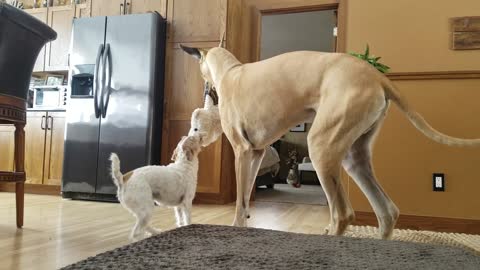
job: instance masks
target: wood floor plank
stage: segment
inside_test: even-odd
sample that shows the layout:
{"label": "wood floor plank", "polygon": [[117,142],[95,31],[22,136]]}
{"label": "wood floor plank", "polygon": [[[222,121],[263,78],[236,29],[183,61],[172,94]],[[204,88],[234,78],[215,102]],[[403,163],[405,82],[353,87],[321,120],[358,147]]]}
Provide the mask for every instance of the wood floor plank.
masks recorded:
{"label": "wood floor plank", "polygon": [[[14,193],[0,193],[0,269],[56,269],[102,252],[128,244],[128,235],[134,223],[134,218],[118,204],[86,201],[78,201],[66,200],[58,196],[25,194],[25,220],[23,229],[17,230],[15,224],[15,204]],[[251,206],[251,217],[248,222],[250,227],[264,228],[303,233],[322,233],[324,228],[328,223],[329,212],[327,207],[314,205],[301,205],[286,203],[254,202]],[[234,214],[234,204],[228,205],[194,205],[192,215],[192,223],[229,225],[233,222]],[[166,230],[175,228],[175,223],[173,211],[162,207],[157,207],[153,216],[153,225],[159,229]]]}

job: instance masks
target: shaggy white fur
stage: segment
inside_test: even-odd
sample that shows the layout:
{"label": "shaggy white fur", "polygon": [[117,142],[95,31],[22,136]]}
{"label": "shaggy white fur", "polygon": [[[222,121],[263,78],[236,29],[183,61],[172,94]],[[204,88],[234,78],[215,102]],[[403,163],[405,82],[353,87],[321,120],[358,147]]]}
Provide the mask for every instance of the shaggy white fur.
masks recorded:
{"label": "shaggy white fur", "polygon": [[182,226],[190,224],[190,213],[192,204],[195,194],[197,183],[198,161],[198,154],[201,148],[201,138],[198,136],[189,136],[182,138],[176,148],[172,159],[175,162],[165,166],[147,166],[139,168],[125,174],[120,173],[120,160],[116,154],[112,153],[110,158],[111,162],[112,175],[114,182],[117,186],[117,196],[122,206],[131,212],[137,218],[136,223],[131,232],[130,239],[134,241],[144,238],[146,233],[155,234],[158,230],[149,225],[155,202],[160,205],[174,207],[177,221],[177,226]]}

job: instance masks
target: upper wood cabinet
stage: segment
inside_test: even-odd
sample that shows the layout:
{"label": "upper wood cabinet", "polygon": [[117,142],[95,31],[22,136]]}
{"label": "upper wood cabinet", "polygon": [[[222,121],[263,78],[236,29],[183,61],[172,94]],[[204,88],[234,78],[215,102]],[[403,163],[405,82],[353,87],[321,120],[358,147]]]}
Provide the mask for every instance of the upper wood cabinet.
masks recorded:
{"label": "upper wood cabinet", "polygon": [[57,39],[46,44],[46,53],[45,70],[47,71],[68,70],[69,61],[68,61],[72,30],[72,24],[75,13],[75,6],[59,6],[48,8],[48,25],[57,32]]}
{"label": "upper wood cabinet", "polygon": [[125,1],[123,0],[92,0],[91,3],[91,16],[107,16],[120,15],[124,13],[124,9]]}
{"label": "upper wood cabinet", "polygon": [[109,16],[118,15],[135,14],[155,11],[159,12],[165,19],[166,13],[166,8],[167,0],[108,0],[110,1],[102,0],[92,0],[91,5],[91,12],[92,16]]}
{"label": "upper wood cabinet", "polygon": [[[28,9],[24,11],[38,19],[46,24],[47,24],[47,15],[48,13],[47,8],[38,8],[34,9]],[[33,70],[35,72],[40,72],[44,71],[45,57],[45,47],[44,45],[39,53]]]}
{"label": "upper wood cabinet", "polygon": [[[38,56],[33,70],[34,72],[53,71],[61,71],[68,70],[69,60],[69,52],[72,29],[72,24],[74,17],[86,17],[90,16],[90,6],[87,2],[82,4],[76,5],[57,6],[45,8],[27,9],[25,11],[50,26],[57,34],[56,40],[48,43],[43,47]],[[106,3],[111,1],[102,1]]]}
{"label": "upper wood cabinet", "polygon": [[91,7],[89,3],[82,3],[84,4],[79,4],[75,5],[75,18],[79,18],[90,17],[91,13]]}
{"label": "upper wood cabinet", "polygon": [[126,0],[125,3],[126,7],[125,12],[127,14],[133,14],[144,13],[148,12],[155,11],[159,12],[162,16],[162,17],[166,18],[166,6],[167,0]]}
{"label": "upper wood cabinet", "polygon": [[219,41],[225,28],[227,0],[203,0],[199,1],[183,0],[169,0],[167,17],[171,23],[169,38],[169,42],[186,42],[209,41]]}
{"label": "upper wood cabinet", "polygon": [[46,138],[44,162],[44,171],[43,184],[52,185],[61,185],[62,174],[63,170],[64,137],[66,120],[66,112],[47,112],[46,133]]}

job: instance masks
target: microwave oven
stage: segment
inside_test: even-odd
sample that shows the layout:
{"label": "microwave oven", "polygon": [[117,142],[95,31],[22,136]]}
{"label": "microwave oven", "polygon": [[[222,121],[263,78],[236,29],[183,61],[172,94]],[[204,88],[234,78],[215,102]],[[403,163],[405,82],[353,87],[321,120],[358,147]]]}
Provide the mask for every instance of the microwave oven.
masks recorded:
{"label": "microwave oven", "polygon": [[35,109],[66,109],[67,99],[67,86],[36,86],[31,89],[33,96],[32,105],[31,107]]}

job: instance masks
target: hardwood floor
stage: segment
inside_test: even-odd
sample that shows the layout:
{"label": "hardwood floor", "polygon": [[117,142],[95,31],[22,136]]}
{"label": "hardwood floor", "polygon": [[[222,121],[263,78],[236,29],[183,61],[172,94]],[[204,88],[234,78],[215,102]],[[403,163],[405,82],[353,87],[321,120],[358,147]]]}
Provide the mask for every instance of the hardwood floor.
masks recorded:
{"label": "hardwood floor", "polygon": [[[134,222],[133,217],[118,204],[110,203],[65,200],[57,196],[25,194],[25,220],[23,229],[17,230],[15,224],[15,199],[13,193],[0,193],[0,269],[55,269],[108,250],[128,244],[128,234]],[[252,204],[251,217],[248,222],[250,227],[266,228],[285,231],[320,234],[327,224],[329,215],[328,208],[324,206],[281,203],[257,202]],[[233,221],[234,211],[234,204],[228,205],[194,205],[192,216],[193,223],[230,225]],[[166,230],[173,229],[175,225],[173,210],[157,206],[153,220],[153,225],[159,229]]]}

